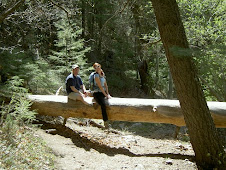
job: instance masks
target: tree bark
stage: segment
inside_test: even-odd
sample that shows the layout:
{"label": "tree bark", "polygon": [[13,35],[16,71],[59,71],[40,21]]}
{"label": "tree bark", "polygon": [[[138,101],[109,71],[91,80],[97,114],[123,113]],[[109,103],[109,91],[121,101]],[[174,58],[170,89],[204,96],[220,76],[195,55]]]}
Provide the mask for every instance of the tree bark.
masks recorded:
{"label": "tree bark", "polygon": [[202,90],[192,59],[192,57],[189,53],[189,48],[183,25],[181,20],[177,3],[175,0],[152,0],[152,2],[161,37],[165,50],[167,58],[174,82],[184,118],[189,131],[190,138],[195,154],[197,164],[200,169],[210,169],[217,168],[222,169],[226,167],[226,155],[221,141],[220,140],[215,127]]}
{"label": "tree bark", "polygon": [[141,81],[141,88],[144,92],[145,94],[149,94],[148,79],[148,65],[146,60],[144,58],[143,60],[139,62],[138,67],[138,69]]}
{"label": "tree bark", "polygon": [[[178,126],[185,126],[183,115],[181,111],[179,101],[177,100],[155,99],[148,99],[126,98],[114,98],[107,100],[107,108],[108,116],[110,120],[122,121],[139,122],[163,123],[174,124]],[[83,103],[71,100],[66,96],[42,95],[30,95],[29,99],[33,102],[32,109],[36,109],[39,114],[53,116],[62,116],[66,118],[71,117],[88,118],[102,119],[100,107],[96,110],[91,106],[84,105]],[[214,121],[217,127],[226,128],[226,102],[208,102],[208,105],[214,118]],[[88,97],[84,99],[91,104],[93,98]]]}

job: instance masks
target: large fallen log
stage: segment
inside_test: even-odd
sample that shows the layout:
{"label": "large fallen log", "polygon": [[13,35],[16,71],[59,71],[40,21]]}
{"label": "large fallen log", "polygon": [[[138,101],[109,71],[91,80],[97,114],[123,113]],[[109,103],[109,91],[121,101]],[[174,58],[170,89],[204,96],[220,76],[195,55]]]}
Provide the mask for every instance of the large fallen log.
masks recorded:
{"label": "large fallen log", "polygon": [[[107,109],[109,120],[121,121],[140,122],[162,123],[173,124],[179,126],[185,126],[184,118],[180,108],[179,100],[148,99],[126,98],[113,98],[108,100],[107,101],[108,105]],[[78,101],[68,100],[67,96],[41,95],[31,95],[28,97],[33,103],[31,109],[35,109],[38,113],[42,115],[57,116],[61,116],[65,118],[72,117],[81,118],[102,119],[101,108],[99,106],[96,110],[92,105],[88,106]],[[226,102],[207,102],[216,127],[226,128]],[[88,97],[85,99],[88,103],[92,104],[93,98]]]}

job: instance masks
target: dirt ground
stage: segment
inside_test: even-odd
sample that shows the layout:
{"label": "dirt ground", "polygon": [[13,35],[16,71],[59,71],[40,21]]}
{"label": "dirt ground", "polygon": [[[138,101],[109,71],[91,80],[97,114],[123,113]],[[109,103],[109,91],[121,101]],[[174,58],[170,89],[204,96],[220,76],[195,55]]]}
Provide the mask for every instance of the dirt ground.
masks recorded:
{"label": "dirt ground", "polygon": [[[139,170],[144,169],[170,169],[174,170],[178,169],[185,170],[190,170],[197,169],[194,159],[194,153],[190,143],[182,140],[175,140],[173,137],[175,126],[158,124],[130,123],[120,122],[112,123],[112,131],[108,131],[101,128],[101,120],[95,120],[90,123],[87,121],[80,121],[73,119],[69,119],[66,125],[39,122],[43,124],[42,128],[37,129],[36,134],[42,138],[53,151],[57,158],[55,164],[57,170],[93,169],[91,170],[99,169],[104,170],[127,169]],[[180,138],[186,140],[185,132],[179,132],[184,134]],[[92,122],[98,123],[94,125]]]}

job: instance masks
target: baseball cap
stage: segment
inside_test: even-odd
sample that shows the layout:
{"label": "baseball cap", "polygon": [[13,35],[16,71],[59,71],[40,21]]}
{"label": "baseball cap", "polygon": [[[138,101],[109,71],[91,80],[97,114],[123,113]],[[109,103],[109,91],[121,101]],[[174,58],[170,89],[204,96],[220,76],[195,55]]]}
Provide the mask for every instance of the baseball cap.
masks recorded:
{"label": "baseball cap", "polygon": [[72,69],[78,68],[80,67],[76,64],[74,64],[73,66],[72,64]]}

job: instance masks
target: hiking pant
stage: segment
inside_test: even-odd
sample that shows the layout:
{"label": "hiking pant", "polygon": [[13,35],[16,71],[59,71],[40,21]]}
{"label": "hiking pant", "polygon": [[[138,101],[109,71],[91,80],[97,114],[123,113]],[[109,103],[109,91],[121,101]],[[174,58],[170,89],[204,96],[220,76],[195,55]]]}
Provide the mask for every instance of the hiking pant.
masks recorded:
{"label": "hiking pant", "polygon": [[96,101],[101,107],[103,120],[106,121],[108,120],[108,118],[106,110],[105,96],[104,95],[102,92],[94,92],[93,94],[94,98]]}
{"label": "hiking pant", "polygon": [[68,98],[76,101],[81,95],[81,94],[76,92],[72,92],[68,94]]}

